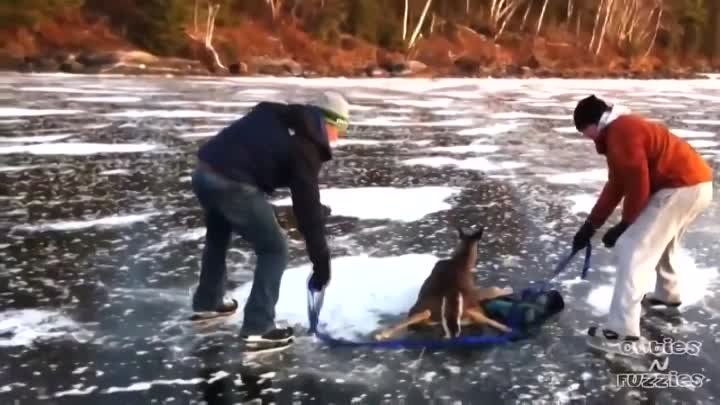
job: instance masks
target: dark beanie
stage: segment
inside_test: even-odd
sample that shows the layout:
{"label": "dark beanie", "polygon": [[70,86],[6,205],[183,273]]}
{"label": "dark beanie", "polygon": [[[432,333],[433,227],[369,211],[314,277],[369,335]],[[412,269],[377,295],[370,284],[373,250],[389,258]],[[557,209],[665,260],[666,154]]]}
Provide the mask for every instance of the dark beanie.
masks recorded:
{"label": "dark beanie", "polygon": [[578,102],[573,115],[575,126],[578,131],[582,131],[586,127],[590,125],[599,123],[600,120],[604,112],[610,109],[610,107],[603,100],[598,98],[594,95],[591,95]]}

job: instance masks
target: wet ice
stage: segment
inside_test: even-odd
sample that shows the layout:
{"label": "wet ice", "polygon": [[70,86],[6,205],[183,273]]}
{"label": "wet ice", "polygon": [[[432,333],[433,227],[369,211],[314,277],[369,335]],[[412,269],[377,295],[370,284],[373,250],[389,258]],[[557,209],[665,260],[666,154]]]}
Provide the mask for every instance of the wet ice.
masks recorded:
{"label": "wet ice", "polygon": [[[119,395],[137,403],[170,399],[192,403],[187,396],[230,380],[239,391],[253,384],[238,377],[246,368],[265,366],[263,383],[274,385],[256,389],[279,403],[293,395],[298,398],[318,397],[314,385],[339,403],[401,398],[408,403],[423,403],[422,398],[471,401],[481,396],[494,403],[579,398],[608,404],[614,396],[608,364],[588,354],[581,338],[589,323],[603,321],[615,282],[612,251],[596,245],[589,280],[577,280],[580,264],[577,260],[557,285],[569,304],[557,319],[550,321],[536,339],[507,348],[493,348],[455,356],[448,352],[334,350],[302,336],[293,352],[241,366],[237,335],[243,311],[204,331],[183,322],[189,312],[191,292],[196,285],[204,239],[203,219],[189,185],[196,145],[261,99],[309,98],[309,89],[336,88],[349,93],[354,123],[322,175],[321,201],[332,209],[327,226],[333,258],[333,279],[321,317],[322,327],[334,336],[358,339],[369,338],[375,330],[403,318],[435,261],[453,250],[455,224],[487,226],[475,275],[479,284],[520,287],[551,272],[608,177],[602,160],[572,126],[572,104],[590,91],[650,111],[709,156],[716,156],[720,118],[709,106],[720,90],[717,81],[430,80],[383,79],[375,80],[275,78],[169,79],[37,75],[3,78],[17,104],[0,110],[0,152],[4,152],[0,178],[10,192],[1,199],[0,223],[5,229],[0,238],[0,285],[7,285],[0,298],[1,394],[33,399],[33,388],[44,388],[48,396],[83,404]],[[717,203],[688,233],[683,252],[683,322],[649,320],[664,333],[697,337],[712,346],[717,313]],[[272,198],[287,234],[291,259],[282,281],[277,317],[302,329],[307,326],[305,286],[311,270],[301,236],[288,218],[290,200],[284,191]],[[228,292],[242,304],[249,293],[255,259],[248,244],[234,237],[228,263]],[[712,387],[706,386],[693,393],[665,392],[676,403],[712,403]],[[709,360],[700,358],[681,363],[683,368],[713,370]],[[40,374],[59,378],[61,386],[37,379]],[[238,392],[229,392],[228,403],[241,403]],[[205,370],[208,363],[220,364],[220,368]]]}

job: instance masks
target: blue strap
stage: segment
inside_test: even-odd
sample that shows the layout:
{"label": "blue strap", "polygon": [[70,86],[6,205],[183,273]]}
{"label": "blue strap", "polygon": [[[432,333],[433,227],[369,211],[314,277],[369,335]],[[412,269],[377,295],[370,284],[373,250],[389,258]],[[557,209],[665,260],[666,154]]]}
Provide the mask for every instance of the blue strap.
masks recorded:
{"label": "blue strap", "polygon": [[[549,284],[553,282],[557,276],[561,273],[568,267],[572,260],[579,251],[573,251],[557,265],[550,279],[545,281],[541,280],[534,283],[539,285],[539,288],[530,288],[527,290],[539,293],[549,290]],[[591,260],[592,248],[590,244],[588,244],[585,249],[585,256],[581,275],[581,279],[585,279],[590,268]]]}
{"label": "blue strap", "polygon": [[[313,334],[327,345],[337,347],[364,347],[387,348],[418,348],[439,349],[451,347],[458,347],[479,346],[491,344],[502,344],[525,337],[527,334],[520,332],[523,314],[518,302],[514,302],[510,310],[510,314],[506,324],[511,328],[511,332],[495,336],[482,335],[478,336],[461,336],[456,338],[423,340],[406,338],[377,341],[352,341],[344,339],[335,338],[319,330],[319,314],[322,308],[324,301],[325,290],[315,291],[308,289],[308,305],[307,305],[309,325],[308,333]],[[527,298],[544,292],[551,281],[567,267],[578,251],[574,251],[556,267],[551,279],[539,282],[542,288],[527,287],[520,292],[521,302]],[[589,244],[586,248],[585,260],[581,278],[584,279],[590,266],[591,247]]]}

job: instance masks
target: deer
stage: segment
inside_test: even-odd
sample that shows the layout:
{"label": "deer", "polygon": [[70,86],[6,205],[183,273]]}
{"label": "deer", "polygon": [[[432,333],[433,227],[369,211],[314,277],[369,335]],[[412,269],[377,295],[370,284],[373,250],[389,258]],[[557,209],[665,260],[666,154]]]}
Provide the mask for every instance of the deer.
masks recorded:
{"label": "deer", "polygon": [[481,303],[501,296],[512,294],[512,288],[500,288],[496,287],[482,288],[475,287],[473,272],[478,260],[478,243],[483,236],[484,226],[474,232],[466,232],[462,227],[456,226],[459,241],[449,258],[439,260],[435,263],[430,275],[426,278],[420,289],[415,304],[410,308],[406,320],[375,335],[375,340],[386,340],[411,327],[423,326],[442,325],[445,339],[455,338],[460,336],[462,325],[486,325],[506,333],[512,332],[509,327],[488,317],[482,308]]}

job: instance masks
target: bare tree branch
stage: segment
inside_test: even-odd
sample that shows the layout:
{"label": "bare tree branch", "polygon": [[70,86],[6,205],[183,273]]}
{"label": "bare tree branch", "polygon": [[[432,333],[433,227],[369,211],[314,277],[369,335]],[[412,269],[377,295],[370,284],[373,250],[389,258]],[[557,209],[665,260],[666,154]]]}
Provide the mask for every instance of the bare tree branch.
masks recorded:
{"label": "bare tree branch", "polygon": [[419,20],[413,33],[410,39],[410,41],[408,45],[408,49],[412,48],[414,45],[421,28],[426,16],[430,6],[432,0],[427,0],[427,1],[424,8]]}
{"label": "bare tree branch", "polygon": [[193,19],[194,25],[194,33],[197,34],[198,30],[198,16],[199,0],[195,0],[194,5],[194,14]]}
{"label": "bare tree branch", "polygon": [[588,47],[588,50],[592,50],[593,46],[595,42],[598,26],[601,13],[603,5],[604,5],[606,0],[601,0],[598,6],[597,12],[596,13],[595,22],[593,28],[593,32],[590,43]]}
{"label": "bare tree branch", "polygon": [[599,54],[602,47],[603,42],[608,22],[612,15],[611,10],[613,6],[615,0],[608,0],[605,15],[605,19],[603,24],[596,51],[595,50],[595,55]]}
{"label": "bare tree branch", "polygon": [[405,0],[403,23],[402,40],[404,41],[406,40],[407,32],[408,20],[409,0]]}
{"label": "bare tree branch", "polygon": [[514,2],[512,8],[507,16],[504,20],[500,28],[497,33],[494,37],[494,40],[497,40],[502,34],[507,24],[512,18],[515,13],[519,7],[520,2],[516,2],[515,4]]}
{"label": "bare tree branch", "polygon": [[647,50],[644,55],[646,57],[649,55],[656,41],[657,36],[662,18],[663,10],[662,4],[661,4],[656,8],[658,9],[656,26],[655,27],[654,33],[649,46]]}
{"label": "bare tree branch", "polygon": [[540,14],[536,31],[535,35],[536,37],[539,35],[542,25],[545,14],[549,0],[545,0]]}
{"label": "bare tree branch", "polygon": [[528,17],[532,8],[533,2],[534,1],[530,0],[527,3],[527,7],[523,17],[520,29],[522,31],[524,31]]}

